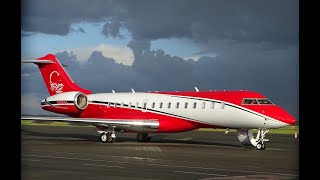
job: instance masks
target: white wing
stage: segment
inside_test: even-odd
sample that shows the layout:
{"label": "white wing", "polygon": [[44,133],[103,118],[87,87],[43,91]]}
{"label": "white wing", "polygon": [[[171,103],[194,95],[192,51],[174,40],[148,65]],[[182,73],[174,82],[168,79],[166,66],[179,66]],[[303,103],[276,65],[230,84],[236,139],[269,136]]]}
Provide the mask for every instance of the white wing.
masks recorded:
{"label": "white wing", "polygon": [[94,118],[79,118],[59,117],[32,117],[24,116],[26,117],[21,117],[21,120],[45,121],[60,122],[76,123],[93,125],[94,126],[98,126],[113,127],[125,130],[144,132],[150,132],[155,131],[159,128],[159,123],[157,119],[114,119]]}

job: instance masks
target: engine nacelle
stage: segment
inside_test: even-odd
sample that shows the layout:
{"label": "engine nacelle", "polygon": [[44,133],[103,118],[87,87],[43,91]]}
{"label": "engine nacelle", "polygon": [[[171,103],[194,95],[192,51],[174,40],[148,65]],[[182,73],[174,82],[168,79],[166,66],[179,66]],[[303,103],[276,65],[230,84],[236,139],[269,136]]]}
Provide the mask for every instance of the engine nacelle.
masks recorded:
{"label": "engine nacelle", "polygon": [[240,140],[241,144],[249,146],[250,145],[256,146],[257,144],[256,139],[254,137],[253,132],[248,130],[249,129],[238,129],[237,131],[239,142]]}
{"label": "engine nacelle", "polygon": [[71,91],[73,92],[67,92],[56,94],[47,98],[43,100],[42,100],[41,104],[43,109],[48,111],[65,114],[73,114],[82,112],[88,105],[88,99],[86,95],[84,93],[76,91]]}

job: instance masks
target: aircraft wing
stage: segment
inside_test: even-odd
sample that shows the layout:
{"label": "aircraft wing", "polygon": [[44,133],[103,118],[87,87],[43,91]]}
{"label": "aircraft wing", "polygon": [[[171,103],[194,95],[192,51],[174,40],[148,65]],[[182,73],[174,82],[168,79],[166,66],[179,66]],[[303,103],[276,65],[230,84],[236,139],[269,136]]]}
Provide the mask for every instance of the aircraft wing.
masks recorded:
{"label": "aircraft wing", "polygon": [[52,122],[64,122],[73,123],[86,124],[96,126],[113,127],[125,130],[133,131],[146,132],[155,131],[159,128],[159,123],[157,119],[115,119],[93,118],[80,118],[58,117],[31,117],[25,116],[27,117],[21,117],[21,120],[31,120],[35,121]]}

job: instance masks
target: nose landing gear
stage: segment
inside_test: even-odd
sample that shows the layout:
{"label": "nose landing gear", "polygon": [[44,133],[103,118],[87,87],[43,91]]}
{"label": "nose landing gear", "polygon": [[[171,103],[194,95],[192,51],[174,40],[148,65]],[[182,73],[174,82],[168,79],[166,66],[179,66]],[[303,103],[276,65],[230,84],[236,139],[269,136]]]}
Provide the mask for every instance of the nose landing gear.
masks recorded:
{"label": "nose landing gear", "polygon": [[104,143],[111,143],[115,142],[116,137],[114,129],[114,128],[113,126],[112,131],[100,131],[99,133],[101,134],[100,139],[101,137],[101,142]]}
{"label": "nose landing gear", "polygon": [[259,150],[264,150],[265,148],[265,142],[269,141],[269,139],[266,139],[265,136],[268,131],[269,131],[268,129],[260,128],[259,128],[256,138],[255,137],[256,143],[257,141],[256,148]]}

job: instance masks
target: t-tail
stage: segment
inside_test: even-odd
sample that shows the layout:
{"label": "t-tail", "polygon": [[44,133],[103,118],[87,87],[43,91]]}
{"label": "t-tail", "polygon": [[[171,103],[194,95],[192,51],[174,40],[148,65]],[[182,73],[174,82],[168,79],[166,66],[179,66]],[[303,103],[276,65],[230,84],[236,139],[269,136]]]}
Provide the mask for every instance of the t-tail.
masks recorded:
{"label": "t-tail", "polygon": [[42,76],[47,88],[50,95],[50,96],[64,92],[74,91],[78,91],[82,92],[86,94],[90,94],[91,92],[90,90],[84,89],[80,87],[72,80],[68,74],[64,69],[61,64],[52,53],[45,56],[34,60],[25,60],[21,62],[24,63],[35,63],[39,68]]}

